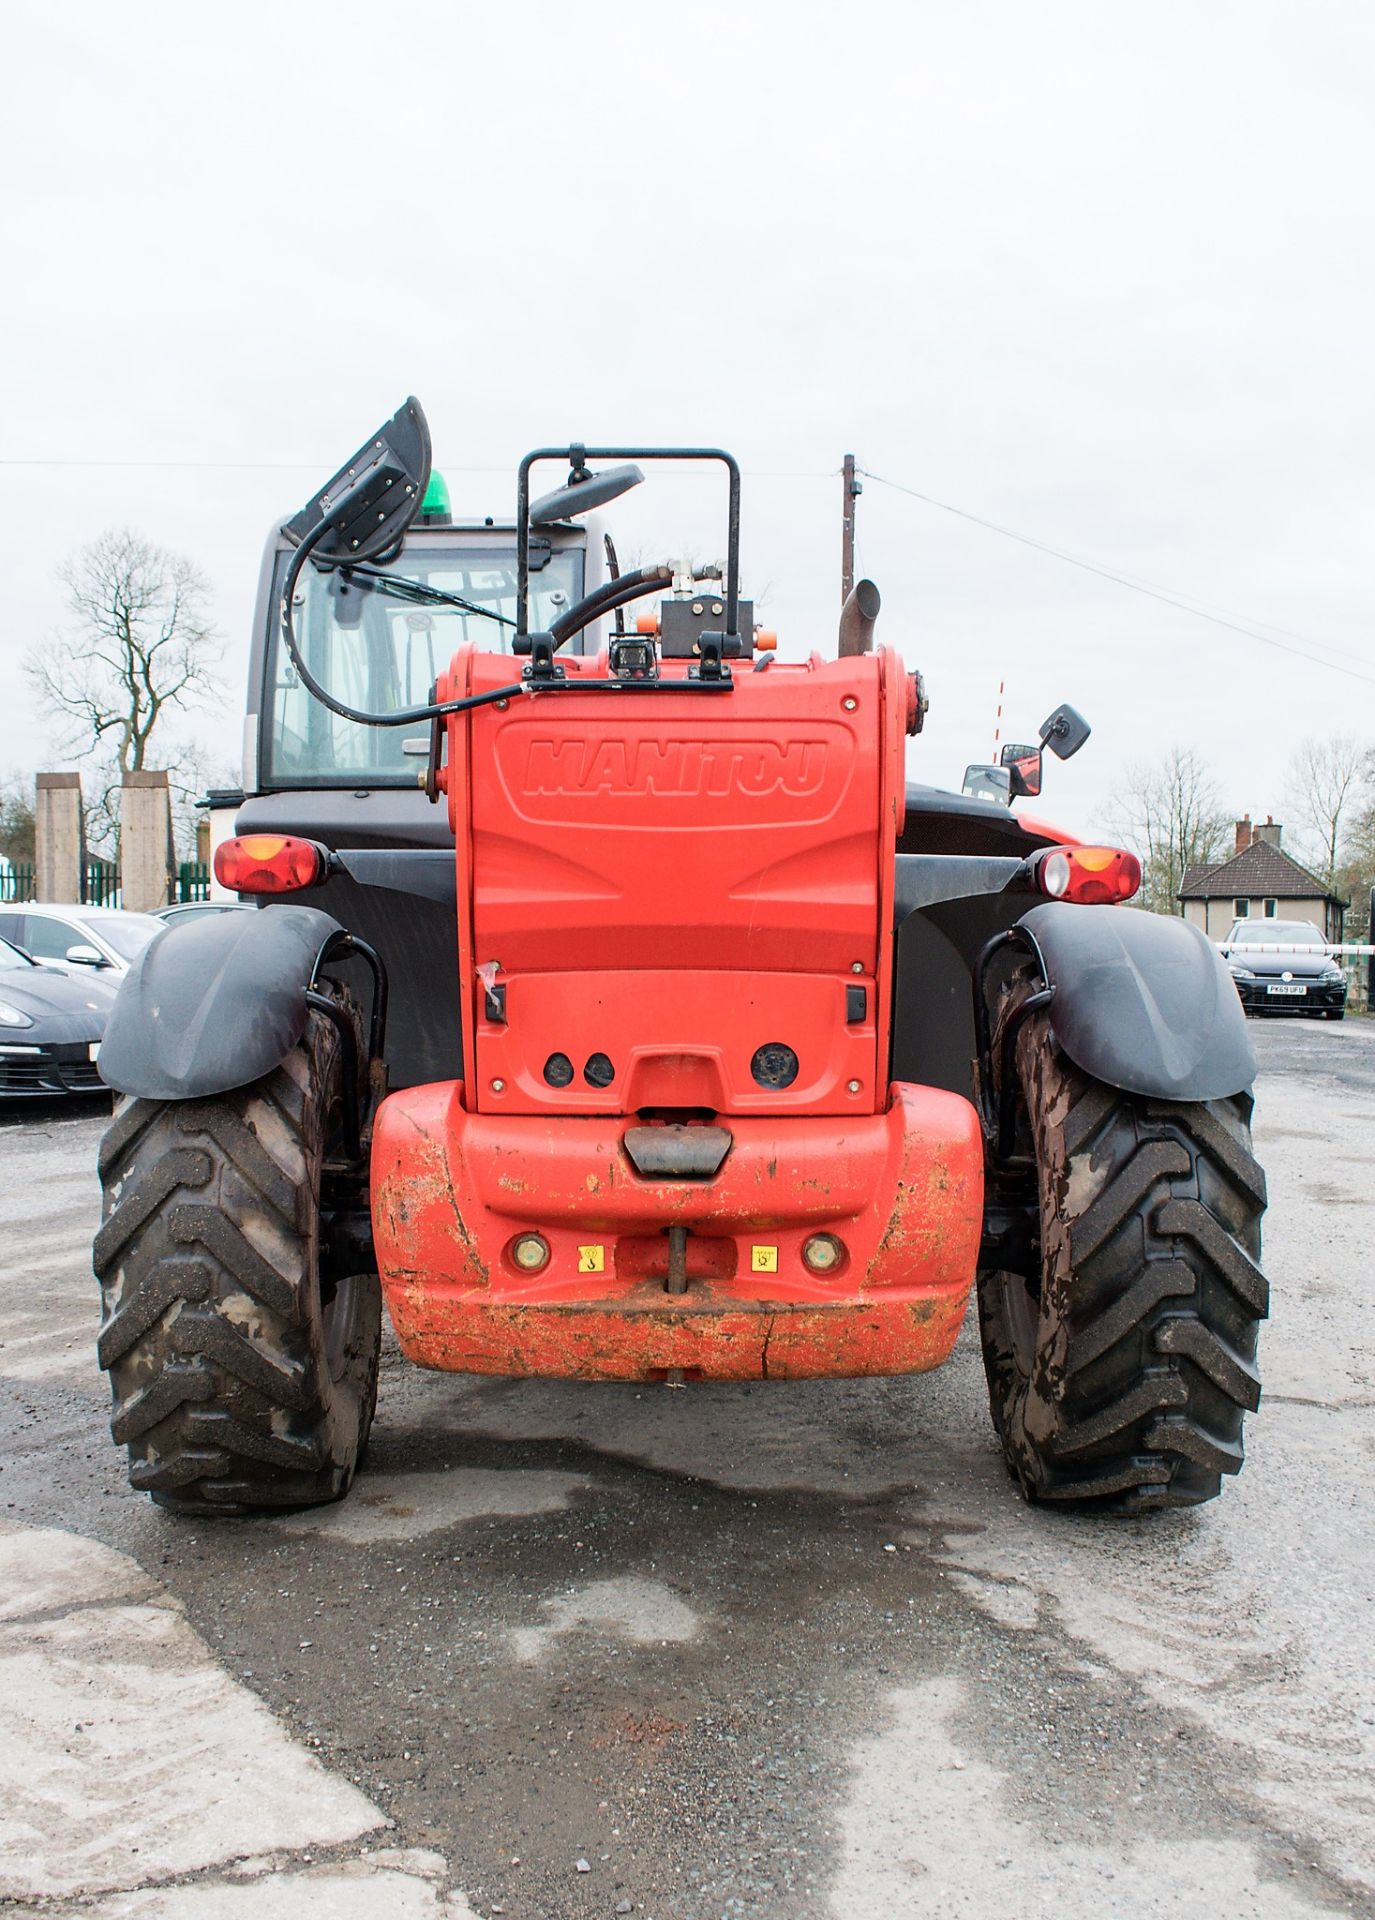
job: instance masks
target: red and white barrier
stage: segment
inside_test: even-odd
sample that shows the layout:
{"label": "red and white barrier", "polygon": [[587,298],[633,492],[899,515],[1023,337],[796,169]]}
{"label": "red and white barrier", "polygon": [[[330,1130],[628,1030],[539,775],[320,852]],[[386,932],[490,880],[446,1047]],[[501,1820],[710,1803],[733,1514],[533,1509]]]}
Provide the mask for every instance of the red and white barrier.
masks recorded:
{"label": "red and white barrier", "polygon": [[1292,943],[1214,942],[1219,950],[1227,954],[1312,954],[1320,950],[1328,957],[1339,955],[1370,956],[1375,954],[1375,944],[1359,943],[1343,943],[1317,948],[1311,944],[1301,945]]}

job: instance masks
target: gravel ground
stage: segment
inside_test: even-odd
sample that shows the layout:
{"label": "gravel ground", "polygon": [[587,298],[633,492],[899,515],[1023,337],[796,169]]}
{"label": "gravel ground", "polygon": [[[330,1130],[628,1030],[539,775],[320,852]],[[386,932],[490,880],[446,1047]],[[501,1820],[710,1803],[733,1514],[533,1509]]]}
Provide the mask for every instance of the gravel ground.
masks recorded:
{"label": "gravel ground", "polygon": [[1261,1353],[1267,1389],[1240,1480],[1209,1508],[1114,1525],[1038,1513],[1019,1502],[995,1449],[971,1330],[949,1368],[917,1380],[670,1389],[467,1380],[419,1373],[388,1351],[369,1468],[346,1503],[316,1514],[253,1522],[173,1521],[126,1487],[93,1357],[95,1289],[88,1270],[100,1112],[44,1111],[0,1124],[0,1405],[0,1896],[22,1913],[82,1911],[135,1920],[499,1915],[555,1920],[630,1913],[663,1920],[860,1920],[860,1916],[1276,1916],[1375,1911],[1375,1658],[1370,1649],[1375,1392],[1367,1329],[1368,1253],[1375,1227],[1375,1024],[1260,1023],[1257,1145],[1271,1182],[1266,1259],[1275,1298]]}

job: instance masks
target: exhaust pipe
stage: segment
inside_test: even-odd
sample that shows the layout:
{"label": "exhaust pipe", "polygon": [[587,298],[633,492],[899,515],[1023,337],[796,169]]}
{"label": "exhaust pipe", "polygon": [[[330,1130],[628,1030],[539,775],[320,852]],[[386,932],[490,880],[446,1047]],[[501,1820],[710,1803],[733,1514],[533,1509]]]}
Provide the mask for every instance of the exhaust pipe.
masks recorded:
{"label": "exhaust pipe", "polygon": [[881,595],[875,583],[866,578],[857,581],[844,601],[840,618],[838,655],[843,658],[872,652],[875,623],[881,607]]}

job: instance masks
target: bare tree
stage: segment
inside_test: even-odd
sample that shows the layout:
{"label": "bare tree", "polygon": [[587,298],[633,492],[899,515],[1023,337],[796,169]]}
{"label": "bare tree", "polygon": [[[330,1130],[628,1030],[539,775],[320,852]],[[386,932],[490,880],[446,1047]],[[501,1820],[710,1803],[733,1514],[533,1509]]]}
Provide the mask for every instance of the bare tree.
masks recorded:
{"label": "bare tree", "polygon": [[1194,748],[1174,746],[1153,763],[1128,766],[1112,807],[1114,829],[1141,860],[1143,875],[1140,904],[1152,911],[1175,915],[1183,913],[1177,894],[1187,869],[1217,861],[1226,850],[1229,821],[1209,771]]}
{"label": "bare tree", "polygon": [[1340,858],[1333,891],[1352,902],[1347,924],[1348,937],[1370,939],[1372,894],[1375,890],[1375,750],[1363,757],[1361,783],[1342,826]]}
{"label": "bare tree", "polygon": [[35,855],[35,816],[32,780],[24,781],[15,775],[0,783],[0,855],[13,862],[24,863],[33,862]]}
{"label": "bare tree", "polygon": [[1291,822],[1315,854],[1315,868],[1329,886],[1333,885],[1346,856],[1345,838],[1361,807],[1371,763],[1370,751],[1351,735],[1303,739],[1290,760],[1285,786],[1285,802]]}
{"label": "bare tree", "polygon": [[205,608],[209,585],[190,559],[158,547],[128,528],[108,531],[70,558],[60,570],[72,625],[36,652],[25,667],[41,705],[58,723],[58,743],[63,751],[86,759],[94,776],[88,829],[95,845],[114,838],[118,789],[124,774],[160,765],[176,773],[185,754],[170,738],[169,720],[208,698],[219,686],[213,668],[221,653]]}

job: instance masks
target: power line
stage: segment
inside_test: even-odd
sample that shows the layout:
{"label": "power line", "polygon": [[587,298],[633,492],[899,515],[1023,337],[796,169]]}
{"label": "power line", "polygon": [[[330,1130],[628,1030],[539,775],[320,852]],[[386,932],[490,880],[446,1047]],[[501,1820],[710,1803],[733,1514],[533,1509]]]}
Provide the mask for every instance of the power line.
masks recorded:
{"label": "power line", "polygon": [[[296,462],[262,462],[164,460],[150,459],[20,458],[0,457],[0,467],[13,468],[169,470],[173,471],[322,472],[331,466],[324,460]],[[831,479],[838,470],[764,470],[742,469],[746,477],[778,479]],[[504,466],[459,466],[444,460],[440,469],[447,474],[511,474],[512,469]]]}
{"label": "power line", "polygon": [[[1067,564],[1232,632],[1374,686],[1375,678],[1311,651],[1315,646],[1349,659],[1361,657],[1326,642],[1315,641],[1280,627],[1266,631],[1252,624],[1050,544],[863,467],[857,470],[878,484]],[[0,457],[0,468],[55,469],[275,472],[321,472],[328,461],[262,462]],[[776,479],[832,479],[839,470],[745,470],[746,477]],[[445,462],[445,473],[481,475],[508,474],[509,468],[498,466],[458,466]],[[1297,645],[1276,637],[1286,633]]]}
{"label": "power line", "polygon": [[[168,460],[9,458],[0,457],[0,467],[71,469],[139,469],[189,471],[296,471],[317,473],[332,468],[326,461],[292,462],[253,462]],[[446,463],[444,471],[467,473],[508,473],[510,469],[502,467],[453,467]]]}
{"label": "power line", "polygon": [[1309,650],[1313,646],[1327,647],[1328,651],[1343,652],[1323,642],[1307,641],[1305,646],[1291,645],[1254,625],[1207,610],[1204,606],[1024,534],[861,467],[863,475],[884,486],[1082,570],[1221,627],[1365,683],[1375,685],[1375,677],[1337,663]]}

